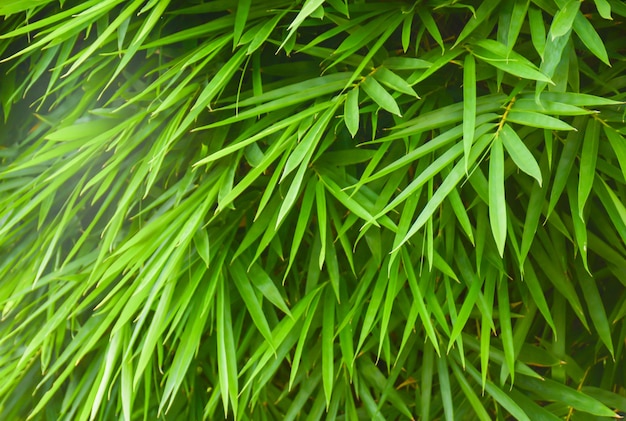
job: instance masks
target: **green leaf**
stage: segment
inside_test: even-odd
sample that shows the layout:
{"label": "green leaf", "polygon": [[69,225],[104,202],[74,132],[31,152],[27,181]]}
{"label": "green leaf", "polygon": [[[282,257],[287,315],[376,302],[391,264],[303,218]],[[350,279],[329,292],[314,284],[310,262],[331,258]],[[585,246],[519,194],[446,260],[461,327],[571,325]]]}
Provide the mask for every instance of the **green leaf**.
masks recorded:
{"label": "green leaf", "polygon": [[324,2],[324,0],[306,0],[302,8],[298,13],[295,18],[290,24],[288,28],[290,33],[287,36],[287,38],[291,37],[293,33],[294,33],[307,17],[313,14]]}
{"label": "green leaf", "polygon": [[88,138],[94,139],[94,137],[110,130],[109,134],[118,133],[121,131],[122,126],[117,124],[117,120],[94,119],[86,122],[68,126],[55,131],[47,135],[46,138],[53,141],[65,142]]}
{"label": "green leaf", "polygon": [[475,42],[471,47],[471,52],[479,59],[495,67],[520,78],[525,79],[529,79],[547,83],[552,83],[550,77],[539,69],[529,60],[514,51],[510,51],[506,46],[496,41],[484,39]]}
{"label": "green leaf", "polygon": [[429,342],[427,342],[424,347],[422,362],[421,379],[421,397],[420,401],[421,405],[421,419],[431,419],[430,411],[430,407],[432,399],[433,372],[435,367],[434,360],[434,355],[433,348]]}
{"label": "green leaf", "polygon": [[472,225],[467,211],[462,201],[458,191],[455,189],[449,193],[448,200],[464,232],[472,243],[473,244],[475,243],[474,239],[474,235],[472,229]]}
{"label": "green leaf", "polygon": [[468,166],[469,156],[475,133],[476,117],[476,75],[475,62],[474,58],[471,54],[467,54],[465,58],[463,72],[463,139],[465,163],[465,170],[468,171]]}
{"label": "green leaf", "polygon": [[432,63],[426,60],[408,57],[388,57],[383,62],[383,66],[388,69],[395,70],[408,70],[427,69],[432,66]]}
{"label": "green leaf", "polygon": [[220,290],[217,296],[217,305],[216,309],[217,317],[217,323],[216,327],[218,348],[218,372],[219,376],[221,393],[225,416],[229,415],[228,414],[229,399],[235,413],[237,413],[238,391],[238,385],[236,361],[232,356],[236,354],[231,315],[230,302],[227,288],[224,287],[224,282],[220,282]]}
{"label": "green leaf", "polygon": [[622,103],[609,98],[588,94],[573,92],[545,92],[541,94],[541,99],[544,100],[568,104],[572,106],[582,107],[591,106],[600,106],[619,105]]}
{"label": "green leaf", "polygon": [[407,276],[408,282],[413,296],[412,309],[414,306],[421,319],[429,339],[432,345],[439,356],[441,355],[439,348],[439,344],[438,339],[430,318],[430,313],[427,308],[422,294],[419,287],[416,275],[410,263],[410,259],[406,250],[402,250],[402,257],[403,267]]}
{"label": "green leaf", "polygon": [[615,354],[613,344],[611,327],[608,320],[602,298],[597,285],[597,280],[590,276],[588,271],[581,269],[578,264],[576,267],[576,273],[583,292],[583,296],[586,301],[591,320],[596,329],[601,340],[614,358]]}
{"label": "green leaf", "polygon": [[506,44],[510,51],[515,44],[520,33],[521,29],[525,22],[526,15],[528,10],[530,1],[528,0],[515,0],[511,11],[510,22],[510,26],[508,29],[507,40]]}
{"label": "green leaf", "polygon": [[288,316],[293,317],[279,290],[270,276],[264,269],[255,263],[248,272],[251,281],[255,288],[259,290],[267,300],[273,304]]}
{"label": "green leaf", "polygon": [[521,111],[511,111],[506,115],[506,120],[510,122],[524,125],[537,128],[541,128],[551,130],[576,130],[576,129],[563,121],[553,117],[535,112]]}
{"label": "green leaf", "polygon": [[403,22],[402,31],[402,43],[403,51],[406,53],[409,48],[411,40],[411,33],[414,15],[413,13],[409,13],[405,18]]}
{"label": "green leaf", "polygon": [[503,144],[501,136],[496,136],[493,141],[491,148],[489,171],[489,215],[493,237],[496,243],[500,256],[503,256],[507,233],[507,215],[505,195],[504,176],[504,163]]}
{"label": "green leaf", "polygon": [[596,165],[600,136],[600,128],[598,120],[591,118],[586,126],[580,160],[580,171],[578,187],[578,203],[579,217],[583,220],[583,212],[588,198],[592,188],[596,171]]}
{"label": "green leaf", "polygon": [[322,177],[320,180],[324,183],[329,192],[342,204],[349,210],[363,220],[376,226],[379,226],[376,218],[360,203],[347,194],[329,177]]}
{"label": "green leaf", "polygon": [[442,36],[436,23],[431,13],[423,8],[418,7],[417,12],[421,20],[429,33],[441,48],[443,54],[446,50]]}
{"label": "green leaf", "polygon": [[524,280],[531,295],[534,301],[545,320],[552,329],[556,338],[556,329],[549,306],[547,302],[544,290],[538,279],[533,267],[529,261],[524,262],[524,273],[525,275]]}
{"label": "green leaf", "polygon": [[606,0],[594,0],[594,2],[599,13],[601,17],[608,20],[612,20],[611,13],[611,7],[610,3]]}
{"label": "green leaf", "polygon": [[470,20],[465,26],[459,35],[453,46],[453,48],[458,45],[463,41],[470,35],[481,25],[488,19],[495,8],[497,4],[493,2],[485,2],[480,5],[476,12]]}
{"label": "green leaf", "polygon": [[[162,410],[170,406],[173,401],[173,395],[180,387],[193,357],[199,346],[202,333],[203,333],[208,313],[207,308],[201,309],[212,296],[215,291],[215,288],[206,287],[205,295],[196,298],[192,307],[196,315],[191,323],[186,324],[180,336],[180,345],[177,349],[172,362],[166,374],[167,378],[163,391],[163,394],[159,409]],[[146,369],[146,374],[150,371]]]}
{"label": "green leaf", "polygon": [[353,89],[348,92],[344,105],[344,120],[347,128],[353,138],[358,131],[359,127],[359,89],[357,85]]}
{"label": "green leaf", "polygon": [[[462,162],[457,163],[434,194],[428,203],[423,209],[414,223],[401,241],[397,244],[394,243],[394,251],[396,251],[414,235],[426,222],[432,215],[443,201],[450,191],[454,189],[465,173],[464,169],[466,165]],[[474,162],[494,135],[485,134],[476,141],[470,157],[470,165]]]}
{"label": "green leaf", "polygon": [[90,418],[94,419],[101,404],[116,363],[120,349],[122,333],[119,331],[112,335],[103,364],[101,368],[102,373],[96,394],[93,401],[91,404],[91,411]]}
{"label": "green leaf", "polygon": [[381,67],[376,70],[373,75],[375,79],[384,85],[398,92],[413,96],[419,99],[418,95],[407,81],[396,74],[392,71],[385,67]]}
{"label": "green leaf", "polygon": [[463,271],[461,273],[463,277],[471,276],[472,281],[472,282],[454,323],[453,329],[450,335],[447,351],[449,353],[455,343],[460,336],[464,328],[470,317],[471,313],[475,306],[482,286],[483,279],[473,276],[469,272]]}
{"label": "green leaf", "polygon": [[623,230],[619,229],[619,225],[626,226],[626,207],[623,202],[613,190],[609,186],[603,179],[600,179],[602,189],[596,189],[601,200],[604,200],[604,192],[608,197],[608,199],[613,206],[616,213],[613,219],[616,219],[612,222],[615,224],[619,224],[618,229],[621,235],[626,234]]}
{"label": "green leaf", "polygon": [[606,65],[610,65],[607,51],[603,41],[599,34],[596,31],[594,27],[585,17],[582,13],[578,13],[575,17],[573,27],[575,32],[587,48]]}
{"label": "green leaf", "polygon": [[322,327],[322,375],[323,387],[326,400],[326,405],[328,408],[332,396],[335,373],[334,368],[334,336],[335,332],[334,327],[335,303],[335,296],[331,288],[327,288],[325,294]]}
{"label": "green leaf", "polygon": [[394,98],[372,77],[367,77],[360,85],[368,96],[383,109],[398,116],[401,116],[400,110]]}
{"label": "green leaf", "polygon": [[236,260],[232,262],[230,269],[233,281],[241,297],[242,298],[254,324],[259,330],[271,348],[275,351],[274,339],[268,322],[262,309],[261,300],[258,299],[253,289],[249,278],[239,260]]}
{"label": "green leaf", "polygon": [[[530,419],[521,407],[508,395],[489,380],[488,379],[485,385],[485,389],[490,396],[492,397],[514,417],[518,420],[523,420],[530,421]],[[469,363],[466,367],[467,372],[474,378],[476,382],[480,382],[480,376],[477,370]],[[520,381],[518,376],[518,383]]]}
{"label": "green leaf", "polygon": [[267,21],[263,26],[256,31],[254,37],[248,46],[247,50],[247,54],[249,55],[256,51],[265,43],[276,27],[281,19],[284,15],[284,13],[276,14],[272,19]]}
{"label": "green leaf", "polygon": [[603,417],[614,417],[615,413],[607,407],[595,399],[579,391],[550,379],[539,380],[522,376],[518,378],[517,385],[541,397],[545,400],[563,402],[577,410]]}
{"label": "green leaf", "polygon": [[[595,112],[575,106],[571,102],[567,103],[551,101],[545,99],[551,93],[545,93],[541,95],[541,103],[538,105],[536,101],[529,98],[523,98],[516,100],[511,110],[515,111],[530,112],[538,112],[546,114],[552,114],[564,116],[585,115],[594,113]],[[575,98],[569,98],[574,102]],[[576,94],[571,95],[575,96]]]}
{"label": "green leaf", "polygon": [[289,258],[289,262],[284,275],[283,279],[286,278],[293,264],[296,260],[295,258],[302,242],[312,209],[315,196],[316,186],[318,181],[314,178],[311,178],[307,184],[304,192],[300,209],[300,217],[299,217],[294,231]]}
{"label": "green leaf", "polygon": [[450,384],[449,373],[445,357],[438,357],[437,360],[437,368],[442,401],[444,409],[445,419],[448,421],[454,421],[454,407],[451,388]]}
{"label": "green leaf", "polygon": [[536,8],[531,5],[528,10],[529,25],[531,37],[532,42],[534,47],[538,54],[543,58],[545,49],[546,39],[546,32],[544,20],[542,12],[540,9]]}
{"label": "green leaf", "polygon": [[453,359],[449,362],[455,377],[459,383],[461,389],[467,398],[475,412],[477,417],[482,421],[489,421],[492,419],[488,413],[480,399],[476,394],[472,388],[469,382],[461,370],[456,364]]}
{"label": "green leaf", "polygon": [[624,180],[626,180],[626,139],[619,133],[611,127],[603,126],[604,132],[614,152],[618,162],[621,169]]}
{"label": "green leaf", "polygon": [[327,216],[326,199],[324,184],[320,181],[318,181],[316,187],[316,195],[315,193],[316,202],[317,218],[320,236],[321,248],[318,259],[320,271],[322,269],[326,253]]}
{"label": "green leaf", "polygon": [[576,133],[572,132],[572,135],[568,136],[556,169],[551,193],[546,218],[550,216],[562,192],[565,187],[577,153],[580,145],[581,137]]}
{"label": "green leaf", "polygon": [[281,177],[281,181],[297,167],[300,166],[306,166],[312,156],[314,151],[324,134],[324,131],[332,118],[337,107],[338,103],[333,104],[326,111],[309,130],[305,136],[291,153],[287,161]]}
{"label": "green leaf", "polygon": [[581,2],[580,0],[569,0],[563,5],[553,18],[550,28],[550,35],[553,40],[558,37],[564,36],[566,34],[571,31],[574,20],[579,10]]}
{"label": "green leaf", "polygon": [[518,135],[508,124],[504,124],[500,132],[502,143],[507,152],[520,170],[534,178],[541,187],[542,184],[542,178],[541,171],[537,162],[532,154]]}
{"label": "green leaf", "polygon": [[316,295],[311,303],[301,329],[300,334],[292,362],[289,384],[289,391],[292,388],[299,368],[307,337],[311,328],[312,323],[315,317],[318,313],[316,312],[318,304],[320,300],[320,295]]}
{"label": "green leaf", "polygon": [[235,22],[233,32],[233,50],[236,48],[243,33],[248,17],[250,9],[251,0],[243,0],[237,2],[237,8],[235,18]]}
{"label": "green leaf", "polygon": [[511,377],[511,384],[514,384],[515,376],[515,362],[516,358],[515,353],[515,349],[513,341],[513,333],[511,321],[510,303],[509,296],[509,288],[507,280],[501,278],[497,287],[499,317],[499,321],[501,332],[501,336],[506,364],[506,368]]}

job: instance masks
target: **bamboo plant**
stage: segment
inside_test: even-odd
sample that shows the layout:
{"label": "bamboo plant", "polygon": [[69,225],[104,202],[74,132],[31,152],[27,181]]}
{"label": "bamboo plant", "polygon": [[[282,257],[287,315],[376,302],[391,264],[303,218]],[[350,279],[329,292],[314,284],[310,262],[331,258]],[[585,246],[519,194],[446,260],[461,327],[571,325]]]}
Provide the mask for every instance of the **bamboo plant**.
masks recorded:
{"label": "bamboo plant", "polygon": [[626,75],[626,6],[621,0],[377,0],[1,0],[0,35],[0,419],[7,420],[444,420],[589,420],[617,418],[626,412]]}

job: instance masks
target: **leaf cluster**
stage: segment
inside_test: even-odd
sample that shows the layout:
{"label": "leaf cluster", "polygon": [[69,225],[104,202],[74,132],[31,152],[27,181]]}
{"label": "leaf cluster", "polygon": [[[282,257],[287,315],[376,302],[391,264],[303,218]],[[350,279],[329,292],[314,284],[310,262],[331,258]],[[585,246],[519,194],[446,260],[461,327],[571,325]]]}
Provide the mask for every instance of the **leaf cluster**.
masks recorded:
{"label": "leaf cluster", "polygon": [[0,3],[0,56],[2,121],[0,128],[0,418],[61,420],[156,419],[455,419],[584,420],[616,417],[626,410],[626,159],[624,22],[626,6],[619,0],[368,1],[360,0],[129,0],[20,0]]}

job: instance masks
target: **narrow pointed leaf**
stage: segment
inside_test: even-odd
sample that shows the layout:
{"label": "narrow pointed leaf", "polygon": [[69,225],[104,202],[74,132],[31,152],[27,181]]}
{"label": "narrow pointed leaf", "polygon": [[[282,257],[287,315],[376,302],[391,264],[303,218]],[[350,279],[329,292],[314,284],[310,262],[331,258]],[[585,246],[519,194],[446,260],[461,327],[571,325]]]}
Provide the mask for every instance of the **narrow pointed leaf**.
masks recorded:
{"label": "narrow pointed leaf", "polygon": [[472,54],[467,54],[465,58],[463,72],[463,139],[465,163],[465,170],[468,171],[468,164],[471,147],[474,139],[476,120],[476,75],[475,60]]}
{"label": "narrow pointed leaf", "polygon": [[362,84],[360,85],[368,96],[382,108],[389,112],[398,116],[401,116],[400,110],[394,98],[372,77],[369,77],[364,80]]}
{"label": "narrow pointed leaf", "polygon": [[498,249],[500,256],[503,256],[507,233],[507,217],[504,180],[504,158],[502,140],[500,136],[496,136],[492,144],[490,157],[489,174],[489,215],[492,233]]}
{"label": "narrow pointed leaf", "polygon": [[500,132],[500,134],[504,148],[520,170],[534,178],[541,187],[542,184],[542,178],[541,171],[537,162],[532,154],[518,135],[508,124],[505,124]]}
{"label": "narrow pointed leaf", "polygon": [[344,106],[344,120],[347,128],[353,138],[358,131],[359,127],[359,89],[357,85],[353,89],[348,92]]}

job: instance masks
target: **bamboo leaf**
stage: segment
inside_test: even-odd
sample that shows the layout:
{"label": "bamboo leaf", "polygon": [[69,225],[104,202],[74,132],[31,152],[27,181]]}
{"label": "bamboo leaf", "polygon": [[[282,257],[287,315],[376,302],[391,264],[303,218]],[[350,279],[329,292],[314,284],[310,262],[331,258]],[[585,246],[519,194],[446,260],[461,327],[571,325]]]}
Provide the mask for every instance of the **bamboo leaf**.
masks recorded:
{"label": "bamboo leaf", "polygon": [[474,55],[478,58],[493,66],[506,72],[524,79],[530,79],[551,84],[552,82],[548,74],[546,74],[527,59],[514,51],[510,51],[506,46],[496,41],[487,39],[477,41],[472,45],[471,50]]}
{"label": "bamboo leaf", "polygon": [[[521,407],[508,395],[489,380],[488,379],[485,385],[485,390],[501,405],[513,416],[518,420],[526,420],[530,421],[530,419]],[[480,380],[478,371],[470,364],[468,364],[466,370],[478,383]]]}
{"label": "bamboo leaf", "polygon": [[219,284],[221,289],[217,297],[217,306],[216,310],[217,316],[217,324],[216,328],[218,340],[218,357],[220,386],[225,416],[228,412],[229,400],[236,414],[238,398],[237,400],[238,390],[237,369],[235,359],[231,357],[235,354],[235,345],[233,335],[229,297],[223,281]]}
{"label": "bamboo leaf", "polygon": [[608,20],[612,20],[611,13],[611,7],[610,3],[606,0],[594,0],[594,2],[599,13],[601,17]]}
{"label": "bamboo leaf", "polygon": [[503,145],[507,152],[520,170],[536,179],[540,187],[542,184],[542,178],[541,171],[537,162],[532,154],[518,135],[508,124],[504,124],[500,133]]}
{"label": "bamboo leaf", "polygon": [[463,139],[465,163],[465,171],[468,172],[468,166],[469,156],[475,133],[476,117],[476,75],[475,62],[474,58],[471,54],[467,54],[464,61],[463,92]]}
{"label": "bamboo leaf", "polygon": [[311,303],[301,329],[298,341],[294,354],[291,370],[289,385],[290,391],[293,386],[299,368],[307,337],[308,336],[314,319],[317,314],[316,310],[320,299],[320,295],[316,295]]}
{"label": "bamboo leaf", "polygon": [[550,27],[550,34],[553,40],[566,34],[572,29],[572,25],[580,7],[581,2],[578,0],[569,0],[559,10],[554,17]]}
{"label": "bamboo leaf", "polygon": [[489,215],[493,237],[496,243],[500,256],[503,256],[507,233],[507,216],[505,196],[504,175],[504,158],[502,140],[501,136],[496,136],[493,141],[491,149],[489,171]]}
{"label": "bamboo leaf", "polygon": [[444,409],[445,419],[448,421],[454,421],[454,408],[448,370],[446,359],[440,356],[437,360],[437,368],[442,399]]}
{"label": "bamboo leaf", "polygon": [[534,47],[538,54],[543,58],[545,49],[546,37],[546,31],[543,17],[541,9],[536,8],[531,5],[528,10],[529,26],[531,35],[531,39]]}
{"label": "bamboo leaf", "polygon": [[291,22],[289,26],[290,34],[298,28],[306,18],[315,12],[324,2],[323,0],[307,0],[302,7],[295,19]]}
{"label": "bamboo leaf", "polygon": [[358,131],[359,127],[359,89],[356,85],[347,95],[346,100],[344,104],[344,120],[347,128],[353,138]]}
{"label": "bamboo leaf", "polygon": [[582,13],[578,13],[575,17],[573,27],[575,32],[587,48],[606,65],[610,65],[607,51],[603,41],[599,34],[596,31],[594,27],[585,17]]}
{"label": "bamboo leaf", "polygon": [[585,206],[593,185],[599,144],[600,130],[600,126],[596,119],[590,119],[585,130],[585,134],[581,153],[580,164],[580,173],[578,187],[578,203],[579,217],[583,220],[583,213]]}
{"label": "bamboo leaf", "polygon": [[441,34],[437,25],[431,13],[421,8],[417,8],[417,12],[421,20],[429,33],[441,48],[442,54],[445,52],[445,48],[443,40]]}
{"label": "bamboo leaf", "polygon": [[251,4],[251,0],[245,0],[241,1],[238,1],[233,32],[233,49],[236,48],[243,33],[248,17],[250,9]]}
{"label": "bamboo leaf", "polygon": [[326,289],[323,307],[324,307],[322,326],[322,343],[323,347],[322,364],[322,377],[324,392],[326,399],[326,405],[328,408],[332,396],[335,373],[334,366],[334,333],[335,296],[332,289]]}
{"label": "bamboo leaf", "polygon": [[511,321],[511,317],[509,295],[509,289],[506,280],[501,278],[498,287],[497,285],[498,297],[499,320],[503,347],[507,370],[511,377],[511,384],[514,384],[515,378],[515,350],[513,340],[513,333]]}
{"label": "bamboo leaf", "polygon": [[481,25],[488,19],[493,11],[497,5],[492,2],[487,2],[481,4],[472,18],[465,26],[459,35],[453,46],[454,47],[458,45],[470,35]]}
{"label": "bamboo leaf", "polygon": [[578,410],[595,415],[605,417],[614,417],[614,412],[600,402],[581,392],[559,383],[553,380],[548,379],[540,380],[520,376],[517,383],[521,387],[543,397],[544,400],[566,402],[567,404]]}
{"label": "bamboo leaf", "polygon": [[327,218],[326,199],[324,185],[321,181],[318,181],[316,187],[316,192],[315,196],[316,200],[316,208],[317,212],[318,224],[320,235],[321,250],[320,251],[318,260],[320,271],[323,265],[326,254],[326,248]]}
{"label": "bamboo leaf", "polygon": [[453,359],[450,363],[453,372],[463,392],[474,409],[478,418],[483,421],[488,421],[492,419],[487,412],[484,406],[477,395],[476,395],[469,382],[465,377],[463,373],[454,362]]}
{"label": "bamboo leaf", "polygon": [[240,295],[244,302],[254,324],[258,329],[272,349],[275,350],[274,339],[268,322],[262,309],[261,301],[257,297],[252,287],[250,280],[247,275],[244,268],[238,260],[235,260],[231,265],[230,271],[232,276],[232,279]]}
{"label": "bamboo leaf", "polygon": [[360,85],[368,96],[382,108],[391,113],[396,115],[401,116],[400,110],[394,98],[372,77],[368,77]]}
{"label": "bamboo leaf", "polygon": [[306,166],[319,142],[324,134],[324,132],[331,119],[338,104],[337,102],[335,105],[328,108],[321,118],[314,124],[306,135],[291,153],[287,161],[281,177],[281,181],[297,167],[300,166]]}
{"label": "bamboo leaf", "polygon": [[[464,163],[454,165],[454,167],[434,194],[432,198],[424,208],[414,223],[401,241],[395,246],[393,251],[397,250],[422,227],[449,193],[460,181],[464,173]],[[493,135],[486,134],[481,137],[477,141],[470,157],[470,164],[473,164],[478,154],[482,152]]]}
{"label": "bamboo leaf", "polygon": [[525,282],[539,310],[548,324],[552,329],[552,330],[556,338],[556,328],[542,287],[530,262],[526,261],[524,265]]}
{"label": "bamboo leaf", "polygon": [[574,163],[574,160],[579,148],[581,137],[575,134],[567,137],[567,141],[564,147],[556,169],[546,217],[549,217],[556,205],[557,201],[566,185],[569,174]]}
{"label": "bamboo leaf", "polygon": [[392,71],[385,67],[380,67],[373,75],[375,79],[381,83],[389,88],[402,93],[413,96],[419,99],[418,95],[407,81],[396,74]]}
{"label": "bamboo leaf", "polygon": [[292,317],[291,313],[279,290],[270,276],[258,264],[254,264],[248,272],[251,281],[255,288],[259,290],[267,300],[276,306],[284,313],[291,317]]}
{"label": "bamboo leaf", "polygon": [[626,181],[626,139],[619,133],[612,128],[604,126],[604,132],[616,156],[624,178]]}
{"label": "bamboo leaf", "polygon": [[626,156],[622,30],[626,7],[618,0],[539,0],[392,2],[381,0],[226,1],[96,0],[6,0],[1,3],[0,57],[2,120],[0,124],[0,419],[303,419],[577,419],[614,418],[625,409],[621,395],[626,307],[623,273],[626,269]]}
{"label": "bamboo leaf", "polygon": [[576,129],[563,121],[553,117],[535,112],[521,111],[511,111],[507,116],[506,120],[510,122],[524,125],[532,127],[541,128],[551,130],[576,130]]}
{"label": "bamboo leaf", "polygon": [[600,338],[611,354],[614,357],[614,351],[611,328],[608,320],[602,298],[597,285],[597,281],[589,274],[587,270],[582,270],[578,265],[576,271],[579,282],[583,291],[583,296],[586,301],[591,320],[598,332]]}
{"label": "bamboo leaf", "polygon": [[383,61],[383,67],[392,70],[407,70],[428,69],[432,64],[431,62],[421,59],[414,58],[408,57],[389,57]]}

